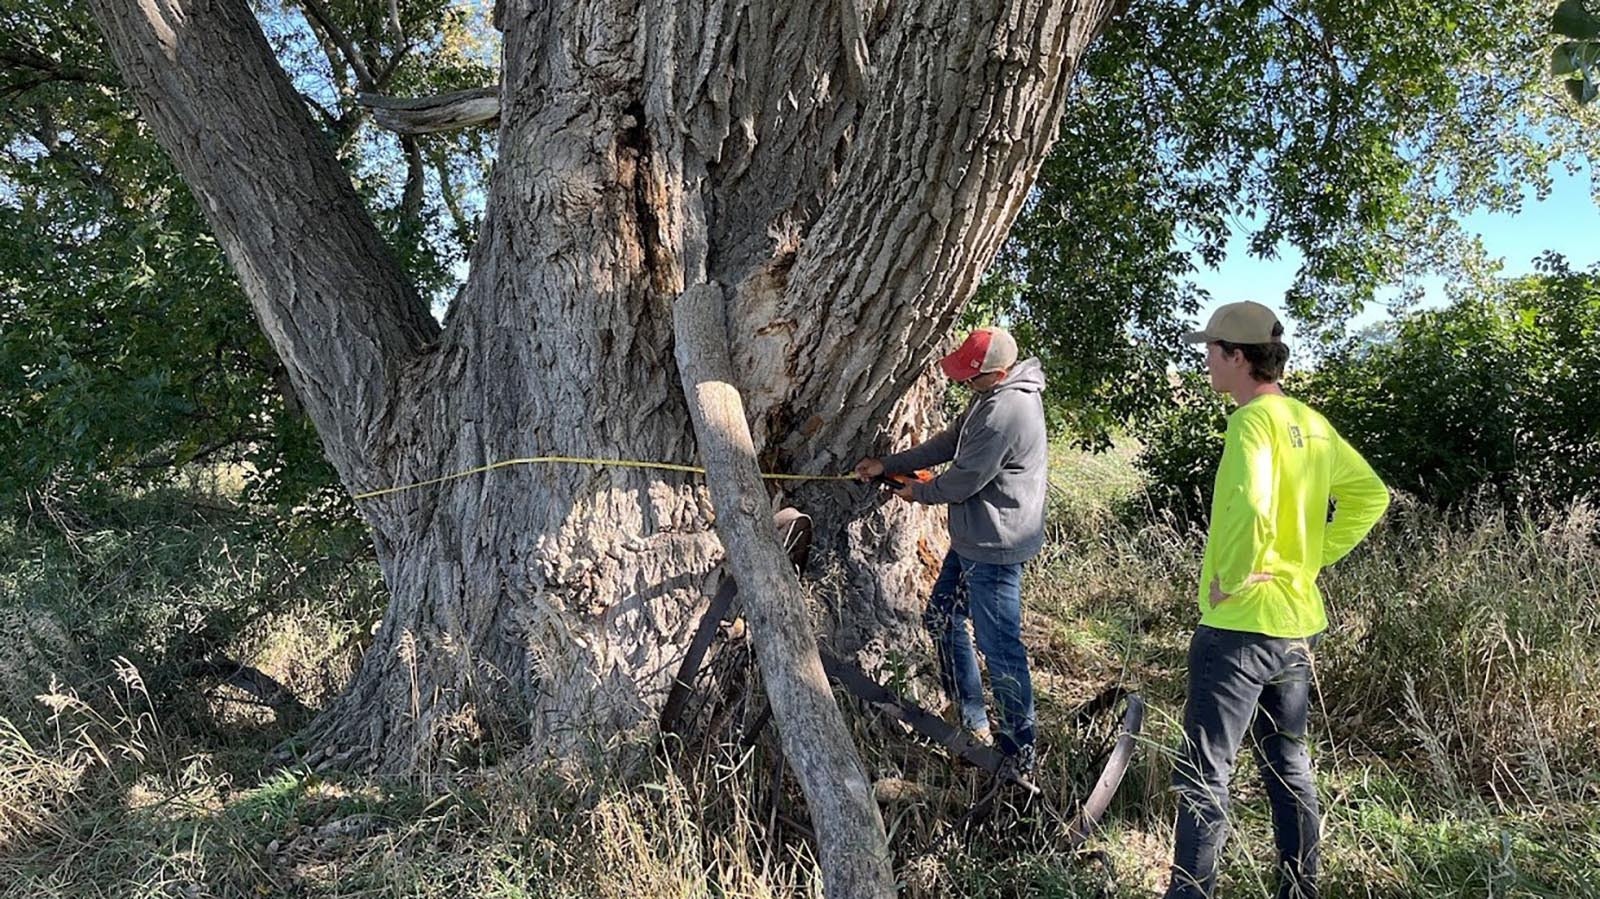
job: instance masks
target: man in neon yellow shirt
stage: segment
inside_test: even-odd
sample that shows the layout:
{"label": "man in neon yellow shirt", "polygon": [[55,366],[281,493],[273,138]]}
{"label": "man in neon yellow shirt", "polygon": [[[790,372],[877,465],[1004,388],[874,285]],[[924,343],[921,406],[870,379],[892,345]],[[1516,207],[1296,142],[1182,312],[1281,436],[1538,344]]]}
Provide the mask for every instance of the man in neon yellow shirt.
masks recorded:
{"label": "man in neon yellow shirt", "polygon": [[1248,734],[1270,799],[1278,852],[1278,899],[1315,898],[1320,818],[1306,738],[1313,646],[1328,624],[1316,579],[1321,568],[1345,556],[1372,528],[1388,505],[1388,491],[1373,470],[1321,415],[1283,393],[1278,384],[1288,357],[1281,323],[1268,307],[1247,302],[1220,306],[1204,329],[1184,335],[1185,343],[1205,343],[1212,389],[1231,395],[1239,407],[1230,415],[1218,473],[1198,595],[1201,617],[1188,653],[1188,695],[1184,715],[1185,742],[1173,775],[1179,803],[1175,857],[1168,899],[1213,896],[1219,854],[1228,834],[1229,780],[1241,743]]}

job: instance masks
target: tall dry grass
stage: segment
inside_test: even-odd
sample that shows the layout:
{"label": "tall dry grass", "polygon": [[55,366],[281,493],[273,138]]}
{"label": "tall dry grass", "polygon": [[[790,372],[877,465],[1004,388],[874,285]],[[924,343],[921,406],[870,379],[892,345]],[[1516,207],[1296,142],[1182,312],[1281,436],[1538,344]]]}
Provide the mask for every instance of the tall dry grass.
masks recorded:
{"label": "tall dry grass", "polygon": [[[221,645],[316,700],[338,686],[372,586],[358,559],[339,571],[316,566],[230,517],[196,519],[181,506],[144,508],[131,526],[102,523],[92,540],[7,524],[0,582],[0,665],[8,678],[0,728],[0,897],[464,896],[815,896],[819,887],[793,782],[776,778],[771,742],[718,745],[696,759],[601,775],[536,762],[514,745],[481,754],[502,761],[418,780],[336,776],[274,766],[267,750],[287,734],[270,713],[221,688],[179,702],[172,673],[175,626],[243,618],[247,623]],[[1493,515],[1451,520],[1401,503],[1368,545],[1325,576],[1333,626],[1319,653],[1316,750],[1327,818],[1325,896],[1595,896],[1600,868],[1600,709],[1596,709],[1600,566],[1592,513],[1581,508],[1550,524]],[[1040,688],[1043,799],[1006,802],[982,829],[951,828],[986,786],[873,715],[853,709],[850,721],[876,779],[906,896],[1149,896],[1162,885],[1171,838],[1169,776],[1201,538],[1159,521],[1133,523],[1093,484],[1059,491],[1050,548],[1027,574],[1027,634]],[[1151,708],[1141,752],[1094,847],[1103,859],[1074,858],[1062,848],[1065,821],[1095,776],[1111,716],[1075,721],[1074,707],[1110,683],[1143,690]],[[1262,895],[1272,847],[1265,806],[1251,772],[1241,769],[1225,889],[1232,895]],[[1137,489],[1100,471],[1126,505]]]}

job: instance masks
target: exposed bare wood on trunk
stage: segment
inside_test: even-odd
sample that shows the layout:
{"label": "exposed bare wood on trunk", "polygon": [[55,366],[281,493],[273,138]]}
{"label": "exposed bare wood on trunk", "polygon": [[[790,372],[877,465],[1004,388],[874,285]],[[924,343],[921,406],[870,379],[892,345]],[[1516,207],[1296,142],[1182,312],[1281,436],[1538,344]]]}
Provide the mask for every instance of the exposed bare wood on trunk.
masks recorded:
{"label": "exposed bare wood on trunk", "polygon": [[675,307],[676,358],[707,474],[720,538],[734,579],[741,589],[744,611],[785,756],[804,792],[817,839],[826,895],[833,897],[888,897],[894,894],[890,856],[871,786],[825,675],[801,586],[776,534],[739,393],[734,385],[728,354],[723,291],[716,285],[698,285],[687,290]]}

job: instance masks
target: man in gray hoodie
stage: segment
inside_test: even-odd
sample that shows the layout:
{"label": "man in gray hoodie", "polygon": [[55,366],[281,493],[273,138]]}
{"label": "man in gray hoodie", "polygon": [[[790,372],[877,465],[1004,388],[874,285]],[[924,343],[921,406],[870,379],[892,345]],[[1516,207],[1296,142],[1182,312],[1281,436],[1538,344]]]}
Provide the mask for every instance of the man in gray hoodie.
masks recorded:
{"label": "man in gray hoodie", "polygon": [[1031,771],[1034,760],[1034,701],[1027,654],[1021,640],[1021,565],[1038,553],[1043,543],[1048,451],[1042,396],[1044,381],[1041,363],[1033,357],[1018,364],[1016,341],[1001,328],[974,330],[957,350],[939,362],[946,375],[975,392],[967,408],[947,429],[911,449],[881,458],[864,458],[855,467],[855,476],[866,481],[883,474],[902,474],[950,461],[951,465],[931,481],[909,483],[895,491],[905,501],[949,505],[950,547],[923,618],[936,646],[943,689],[960,710],[964,726],[981,736],[990,732],[982,681],[967,622],[986,661],[1000,719],[995,741],[1019,774]]}

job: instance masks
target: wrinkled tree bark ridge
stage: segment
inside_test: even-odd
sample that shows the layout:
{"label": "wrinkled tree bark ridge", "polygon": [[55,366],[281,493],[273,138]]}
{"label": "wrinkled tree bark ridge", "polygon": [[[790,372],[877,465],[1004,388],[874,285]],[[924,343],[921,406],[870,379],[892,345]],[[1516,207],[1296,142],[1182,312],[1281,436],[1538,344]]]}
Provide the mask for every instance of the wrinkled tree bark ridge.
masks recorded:
{"label": "wrinkled tree bark ridge", "polygon": [[[674,359],[673,301],[689,288],[720,283],[730,363],[762,468],[822,474],[927,431],[939,414],[935,386],[922,376],[1015,217],[1055,131],[1077,59],[1112,12],[1112,0],[938,0],[793,4],[757,0],[501,2],[496,13],[505,40],[498,101],[498,157],[469,274],[441,329],[389,254],[335,157],[275,59],[245,0],[92,0],[115,59],[144,116],[196,195],[345,487],[355,494],[521,456],[571,455],[690,461],[701,453]],[[684,474],[544,465],[501,471],[361,502],[392,598],[357,677],[308,727],[309,762],[399,772],[428,770],[456,740],[493,729],[571,759],[600,758],[651,729],[722,556],[705,481]],[[831,635],[841,649],[908,639],[943,538],[938,514],[896,503],[878,510],[856,486],[820,485],[793,490],[844,576]]]}

